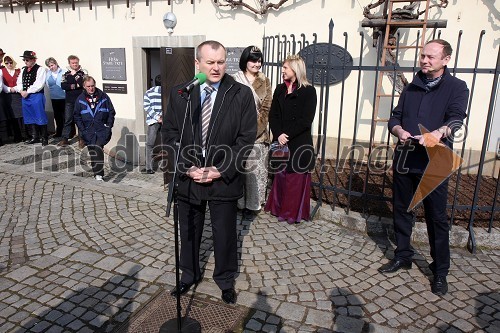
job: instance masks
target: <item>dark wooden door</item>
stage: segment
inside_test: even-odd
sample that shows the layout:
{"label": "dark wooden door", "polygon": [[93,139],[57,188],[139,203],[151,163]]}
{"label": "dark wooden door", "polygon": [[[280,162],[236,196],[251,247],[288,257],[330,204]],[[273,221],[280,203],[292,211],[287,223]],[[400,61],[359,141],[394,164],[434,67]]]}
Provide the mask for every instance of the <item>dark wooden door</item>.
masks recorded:
{"label": "dark wooden door", "polygon": [[[173,87],[184,82],[190,81],[195,76],[195,50],[193,47],[189,48],[180,48],[160,47],[160,55],[162,96],[163,116],[167,110],[167,108],[170,91]],[[162,160],[168,164],[162,163],[164,174],[164,184],[170,183],[173,170],[173,156],[164,156]]]}
{"label": "dark wooden door", "polygon": [[170,91],[173,86],[189,81],[195,76],[195,48],[178,48],[162,47],[160,50],[161,78],[162,82],[162,94],[163,112],[166,112],[166,104],[167,106]]}

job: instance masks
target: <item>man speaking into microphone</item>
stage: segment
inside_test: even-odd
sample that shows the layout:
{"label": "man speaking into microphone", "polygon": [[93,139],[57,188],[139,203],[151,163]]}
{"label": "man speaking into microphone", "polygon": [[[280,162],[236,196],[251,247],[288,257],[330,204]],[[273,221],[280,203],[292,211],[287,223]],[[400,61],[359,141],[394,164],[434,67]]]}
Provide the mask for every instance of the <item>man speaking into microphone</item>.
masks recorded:
{"label": "man speaking into microphone", "polygon": [[172,152],[177,150],[176,142],[180,144],[176,181],[181,246],[180,253],[180,268],[182,272],[179,286],[172,290],[171,295],[183,294],[202,280],[199,260],[200,244],[202,238],[206,208],[209,207],[212,230],[215,261],[213,279],[221,290],[221,298],[225,303],[234,304],[237,298],[234,286],[238,266],[237,259],[237,233],[236,229],[237,209],[237,201],[243,194],[242,171],[245,160],[252,148],[256,136],[257,116],[254,99],[250,88],[237,82],[230,76],[226,74],[226,48],[218,41],[206,41],[197,46],[195,64],[200,74],[192,81],[172,89],[162,130],[167,144]]}

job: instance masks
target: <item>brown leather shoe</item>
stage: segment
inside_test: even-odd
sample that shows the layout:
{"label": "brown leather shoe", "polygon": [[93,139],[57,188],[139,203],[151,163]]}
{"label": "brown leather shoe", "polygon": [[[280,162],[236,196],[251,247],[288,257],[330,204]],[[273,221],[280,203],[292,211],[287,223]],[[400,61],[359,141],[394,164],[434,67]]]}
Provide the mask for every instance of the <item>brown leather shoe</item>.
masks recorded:
{"label": "brown leather shoe", "polygon": [[67,147],[69,144],[68,140],[63,138],[57,145],[59,147]]}
{"label": "brown leather shoe", "polygon": [[85,142],[84,140],[80,138],[79,141],[78,146],[81,150],[82,149],[85,147]]}

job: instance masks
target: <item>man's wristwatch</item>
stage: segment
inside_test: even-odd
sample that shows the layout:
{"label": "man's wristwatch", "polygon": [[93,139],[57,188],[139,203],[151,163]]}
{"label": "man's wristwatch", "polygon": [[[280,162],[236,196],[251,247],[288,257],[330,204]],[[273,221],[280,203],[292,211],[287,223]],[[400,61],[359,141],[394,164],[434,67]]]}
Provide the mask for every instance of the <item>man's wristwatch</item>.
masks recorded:
{"label": "man's wristwatch", "polygon": [[441,135],[441,138],[444,138],[446,134],[446,129],[442,127],[440,127],[439,129],[438,127],[438,131]]}

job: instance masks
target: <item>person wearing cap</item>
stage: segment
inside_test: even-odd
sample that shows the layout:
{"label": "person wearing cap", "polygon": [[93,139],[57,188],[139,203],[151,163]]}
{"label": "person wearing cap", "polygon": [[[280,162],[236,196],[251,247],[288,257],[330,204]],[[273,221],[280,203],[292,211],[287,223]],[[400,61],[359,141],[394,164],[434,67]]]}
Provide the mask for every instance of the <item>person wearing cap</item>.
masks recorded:
{"label": "person wearing cap", "polygon": [[20,74],[20,69],[18,68],[13,56],[5,54],[3,58],[5,66],[1,68],[1,74],[3,78],[3,91],[5,94],[5,98],[6,108],[10,108],[12,111],[12,118],[9,124],[13,131],[15,143],[22,141],[25,134],[22,107],[22,97],[16,90],[17,79]]}
{"label": "person wearing cap", "polygon": [[16,91],[20,93],[22,97],[22,109],[25,124],[31,127],[31,138],[25,143],[32,144],[41,142],[44,146],[48,144],[48,136],[47,127],[48,119],[45,112],[45,104],[44,87],[46,82],[47,70],[36,63],[37,57],[35,51],[25,50],[22,57],[25,64],[17,80]]}

